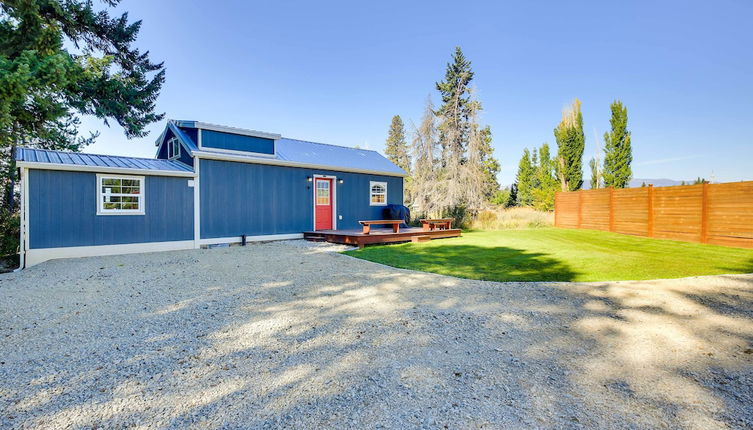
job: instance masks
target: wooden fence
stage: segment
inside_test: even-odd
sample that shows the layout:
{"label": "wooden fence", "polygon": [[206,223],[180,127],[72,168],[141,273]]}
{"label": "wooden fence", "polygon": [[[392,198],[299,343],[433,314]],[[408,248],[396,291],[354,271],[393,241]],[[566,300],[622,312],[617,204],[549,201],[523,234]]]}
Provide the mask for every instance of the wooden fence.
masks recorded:
{"label": "wooden fence", "polygon": [[753,181],[731,183],[662,187],[647,187],[624,189],[600,189],[571,192],[557,192],[555,199],[555,227],[601,230],[634,235],[714,244],[726,246],[753,248]]}

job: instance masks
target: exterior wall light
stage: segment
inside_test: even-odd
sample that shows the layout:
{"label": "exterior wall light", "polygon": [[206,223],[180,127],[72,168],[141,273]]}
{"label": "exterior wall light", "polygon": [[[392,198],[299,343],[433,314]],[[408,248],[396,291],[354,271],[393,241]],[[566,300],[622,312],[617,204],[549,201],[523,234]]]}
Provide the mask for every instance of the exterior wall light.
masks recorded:
{"label": "exterior wall light", "polygon": [[343,184],[344,182],[344,180],[343,179],[339,179],[338,182],[339,184]]}
{"label": "exterior wall light", "polygon": [[313,180],[311,176],[308,176],[307,179],[308,182],[312,182],[312,180]]}

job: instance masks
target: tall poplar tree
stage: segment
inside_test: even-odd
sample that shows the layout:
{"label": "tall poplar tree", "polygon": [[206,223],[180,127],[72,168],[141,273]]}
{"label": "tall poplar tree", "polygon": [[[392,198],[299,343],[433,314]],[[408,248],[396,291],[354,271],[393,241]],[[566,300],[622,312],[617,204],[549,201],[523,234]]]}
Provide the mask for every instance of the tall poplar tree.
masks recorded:
{"label": "tall poplar tree", "polygon": [[594,157],[589,160],[589,166],[591,174],[590,185],[590,189],[596,189],[600,188],[602,181],[602,173],[600,172],[598,159]]}
{"label": "tall poplar tree", "polygon": [[555,164],[550,154],[550,149],[548,143],[544,143],[538,150],[538,163],[535,167],[536,185],[532,192],[533,198],[533,206],[538,209],[548,211],[553,210],[555,193],[558,188],[555,169]]}
{"label": "tall poplar tree", "polygon": [[410,158],[407,143],[405,137],[404,124],[401,117],[399,115],[395,115],[392,119],[385,146],[385,154],[387,158],[410,175]]}
{"label": "tall poplar tree", "polygon": [[631,133],[627,129],[627,108],[623,105],[621,101],[617,100],[610,105],[611,113],[610,123],[611,127],[611,131],[604,134],[605,146],[605,153],[603,175],[604,187],[627,188],[632,177],[632,171],[631,166],[632,160]]}
{"label": "tall poplar tree", "polygon": [[560,183],[562,191],[572,191],[580,189],[583,183],[583,155],[585,147],[585,136],[583,130],[583,120],[581,110],[581,102],[576,98],[571,105],[563,111],[562,120],[554,130],[555,138],[558,146],[557,165],[557,173]]}
{"label": "tall poplar tree", "polygon": [[533,190],[535,170],[531,157],[531,153],[528,148],[525,148],[519,163],[515,186],[517,193],[517,204],[520,206],[532,206],[534,201]]}

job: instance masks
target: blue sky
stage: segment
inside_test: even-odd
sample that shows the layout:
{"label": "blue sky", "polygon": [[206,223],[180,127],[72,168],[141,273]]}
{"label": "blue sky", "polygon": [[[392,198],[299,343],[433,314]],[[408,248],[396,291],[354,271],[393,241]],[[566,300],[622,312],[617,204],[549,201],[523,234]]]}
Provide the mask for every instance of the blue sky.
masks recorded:
{"label": "blue sky", "polygon": [[[583,165],[603,143],[602,135],[609,127],[609,103],[618,98],[627,105],[634,150],[634,177],[688,179],[702,176],[720,181],[753,180],[753,156],[753,5],[752,1],[544,2],[330,2],[164,1],[124,0],[119,9],[129,11],[131,18],[144,20],[138,46],[151,51],[152,59],[166,62],[167,79],[157,106],[168,118],[189,119],[279,133],[289,137],[349,146],[359,146],[382,151],[391,116],[401,114],[409,128],[419,120],[427,95],[438,101],[434,83],[442,78],[455,45],[461,46],[476,72],[475,88],[484,108],[482,121],[493,128],[495,155],[504,166],[499,179],[504,184],[512,183],[522,148],[554,143],[553,132],[564,106],[577,96],[582,101],[587,145]],[[103,133],[88,152],[153,157],[153,142],[164,124],[154,124],[148,137],[128,141],[116,125],[108,129],[96,120],[86,119],[85,126]]]}

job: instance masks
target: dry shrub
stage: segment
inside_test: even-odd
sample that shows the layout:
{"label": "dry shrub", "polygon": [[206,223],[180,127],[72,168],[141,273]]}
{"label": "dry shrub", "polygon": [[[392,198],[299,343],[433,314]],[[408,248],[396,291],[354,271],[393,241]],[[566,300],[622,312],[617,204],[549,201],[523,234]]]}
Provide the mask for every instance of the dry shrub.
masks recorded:
{"label": "dry shrub", "polygon": [[540,211],[532,208],[524,207],[505,208],[500,208],[481,211],[477,216],[472,225],[472,228],[484,230],[500,230],[511,229],[534,228],[548,227],[553,225],[553,220],[554,216],[553,212]]}

